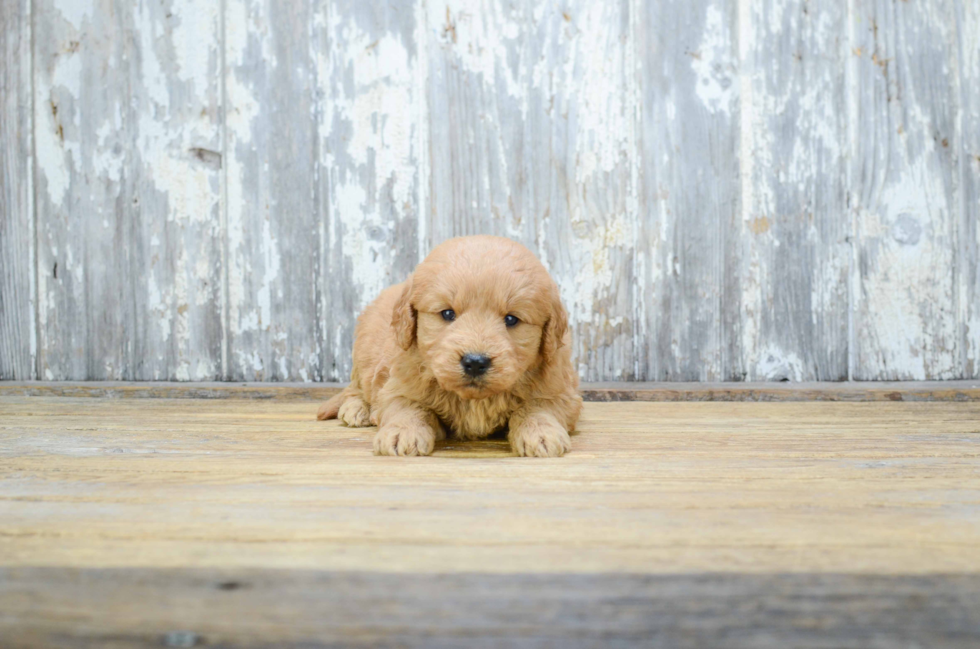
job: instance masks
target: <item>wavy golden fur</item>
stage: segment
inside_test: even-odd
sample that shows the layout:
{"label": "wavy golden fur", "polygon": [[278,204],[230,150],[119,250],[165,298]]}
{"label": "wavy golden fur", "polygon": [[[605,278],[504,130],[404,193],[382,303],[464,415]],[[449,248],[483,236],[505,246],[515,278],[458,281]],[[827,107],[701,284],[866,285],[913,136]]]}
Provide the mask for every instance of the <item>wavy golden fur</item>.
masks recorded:
{"label": "wavy golden fur", "polygon": [[[386,289],[361,315],[356,326],[351,383],[345,390],[321,406],[318,419],[339,418],[350,427],[378,425],[373,451],[379,455],[429,455],[448,431],[462,439],[479,439],[506,428],[512,449],[520,456],[558,457],[570,449],[569,432],[574,430],[581,408],[577,373],[572,369],[567,314],[561,303],[558,288],[538,259],[526,247],[502,237],[472,236],[452,239],[435,248],[406,282]],[[464,367],[467,355],[490,365],[486,368]]]}

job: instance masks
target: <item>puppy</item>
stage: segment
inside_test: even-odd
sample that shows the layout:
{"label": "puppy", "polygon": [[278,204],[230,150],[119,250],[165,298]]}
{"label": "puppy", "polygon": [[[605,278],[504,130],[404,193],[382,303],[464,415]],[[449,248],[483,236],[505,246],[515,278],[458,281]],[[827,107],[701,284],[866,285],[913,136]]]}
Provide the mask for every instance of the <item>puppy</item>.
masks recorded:
{"label": "puppy", "polygon": [[376,455],[429,455],[448,431],[463,439],[479,439],[507,428],[511,449],[519,456],[556,457],[570,450],[569,432],[574,430],[581,408],[577,373],[572,369],[567,314],[561,303],[558,288],[538,259],[525,246],[499,236],[474,236],[451,239],[434,249],[406,282],[386,289],[361,315],[356,326],[351,385],[319,408],[318,420],[337,418],[352,427],[379,426],[372,446]]}

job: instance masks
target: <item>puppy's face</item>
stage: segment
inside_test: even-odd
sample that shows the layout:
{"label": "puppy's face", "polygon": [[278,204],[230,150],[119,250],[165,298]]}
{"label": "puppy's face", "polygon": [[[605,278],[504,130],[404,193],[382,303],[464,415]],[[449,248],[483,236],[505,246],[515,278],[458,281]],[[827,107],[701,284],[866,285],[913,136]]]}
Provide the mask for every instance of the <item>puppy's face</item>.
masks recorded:
{"label": "puppy's face", "polygon": [[547,362],[560,344],[567,324],[567,316],[559,301],[557,288],[538,260],[524,246],[494,236],[451,240],[439,247],[416,269],[410,284],[395,310],[393,323],[401,345],[406,349],[415,343],[424,362],[433,372],[441,388],[467,399],[479,399],[510,390],[526,371],[541,362]]}

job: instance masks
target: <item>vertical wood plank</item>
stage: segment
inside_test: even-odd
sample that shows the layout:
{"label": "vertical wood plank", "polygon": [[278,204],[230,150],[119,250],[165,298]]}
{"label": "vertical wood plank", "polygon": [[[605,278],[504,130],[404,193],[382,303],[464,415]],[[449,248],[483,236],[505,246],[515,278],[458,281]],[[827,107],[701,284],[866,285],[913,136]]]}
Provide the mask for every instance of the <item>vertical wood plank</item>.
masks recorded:
{"label": "vertical wood plank", "polygon": [[0,380],[25,380],[35,378],[36,345],[34,283],[35,268],[32,127],[32,66],[30,0],[0,0]]}
{"label": "vertical wood plank", "polygon": [[426,32],[428,59],[427,103],[430,162],[431,214],[427,214],[422,254],[450,237],[477,234],[493,234],[523,239],[525,196],[522,175],[517,162],[525,156],[521,108],[527,96],[522,70],[528,18],[524,2],[509,3],[503,0],[481,0],[474,2],[435,0],[426,3]]}
{"label": "vertical wood plank", "polygon": [[522,73],[526,84],[526,98],[523,107],[523,149],[513,162],[524,174],[526,205],[516,216],[526,222],[522,241],[537,252],[558,281],[574,333],[572,354],[583,380],[627,380],[635,378],[634,351],[634,247],[637,216],[633,167],[638,164],[635,128],[635,84],[632,53],[634,46],[630,20],[630,2],[622,0],[597,3],[586,0],[567,0],[555,3],[530,2],[528,37]]}
{"label": "vertical wood plank", "polygon": [[314,21],[318,92],[317,203],[326,207],[320,223],[322,296],[316,316],[322,330],[321,368],[323,380],[347,380],[350,374],[354,324],[359,313],[386,287],[406,279],[418,261],[418,231],[420,182],[424,182],[420,169],[422,138],[421,128],[424,93],[421,82],[420,53],[416,40],[420,25],[419,4],[392,0],[368,3],[357,0],[333,0],[321,4]]}
{"label": "vertical wood plank", "polygon": [[40,345],[39,354],[39,378],[50,380],[77,379],[133,379],[134,354],[130,344],[135,325],[132,283],[134,228],[137,208],[131,166],[133,133],[128,89],[137,63],[126,35],[134,17],[128,7],[115,7],[111,2],[73,3],[39,0],[33,4],[35,32],[35,130],[37,161],[38,276]]}
{"label": "vertical wood plank", "polygon": [[133,205],[137,221],[132,242],[135,320],[133,373],[144,380],[214,380],[222,375],[221,351],[222,337],[221,289],[223,280],[221,214],[222,192],[221,0],[172,0],[158,3],[145,0],[136,4],[134,12],[136,69],[130,83],[135,156],[129,172],[135,174]]}
{"label": "vertical wood plank", "polygon": [[41,0],[35,3],[35,129],[38,177],[38,273],[40,349],[39,375],[44,379],[214,379],[220,367],[219,233],[220,97],[218,81],[219,0],[204,2],[68,2]]}
{"label": "vertical wood plank", "polygon": [[962,378],[980,378],[980,4],[971,0],[956,0],[956,20],[958,39],[958,66],[961,123],[956,140],[959,154],[960,188],[960,229],[958,234],[959,254],[958,264],[959,296],[958,323],[962,333]]}
{"label": "vertical wood plank", "polygon": [[738,379],[744,376],[740,363],[738,265],[733,238],[738,235],[741,212],[739,176],[740,116],[737,38],[738,14],[734,0],[647,0],[639,23],[642,102],[642,216],[637,240],[638,278],[642,297],[639,307],[641,377],[647,380],[685,381]]}
{"label": "vertical wood plank", "polygon": [[806,0],[743,2],[746,7],[740,34],[743,85],[742,98],[742,214],[733,243],[740,262],[741,364],[748,380],[834,381],[847,379],[849,238],[850,226],[846,202],[845,154],[846,150],[846,97],[843,71],[847,55],[846,2]]}
{"label": "vertical wood plank", "polygon": [[634,158],[629,59],[631,36],[627,0],[605,3],[568,0],[557,3],[486,1],[479,4],[445,1],[428,3],[429,84],[428,89],[432,211],[427,224],[428,247],[453,236],[488,232],[519,240],[539,255],[560,285],[574,334],[574,356],[584,379],[633,378],[633,324],[632,245],[636,210],[629,205]]}
{"label": "vertical wood plank", "polygon": [[281,3],[270,0],[227,0],[225,17],[226,85],[228,288],[228,379],[255,381],[311,380],[320,374],[316,300],[319,259],[319,223],[321,211],[314,198],[316,151],[314,59],[310,49],[314,10],[310,2]]}
{"label": "vertical wood plank", "polygon": [[850,189],[858,255],[853,283],[853,378],[860,380],[898,380],[951,379],[961,375],[961,350],[956,319],[957,307],[956,250],[956,222],[960,213],[957,191],[956,120],[958,102],[952,76],[956,63],[956,25],[950,2],[908,3],[885,0],[855,0],[851,26],[854,62],[849,90],[857,96],[852,128],[852,166]]}

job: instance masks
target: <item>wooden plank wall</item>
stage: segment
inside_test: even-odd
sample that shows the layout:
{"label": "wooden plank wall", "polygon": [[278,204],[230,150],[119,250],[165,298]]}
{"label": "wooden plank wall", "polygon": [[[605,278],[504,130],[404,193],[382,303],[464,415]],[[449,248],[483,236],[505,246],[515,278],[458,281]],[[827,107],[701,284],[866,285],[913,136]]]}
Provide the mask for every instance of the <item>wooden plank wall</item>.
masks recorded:
{"label": "wooden plank wall", "polygon": [[574,326],[576,361],[585,380],[920,380],[980,377],[980,10],[973,0],[763,0],[556,0],[300,0],[287,5],[269,0],[139,1],[0,0],[0,379],[331,381],[347,379],[355,315],[386,285],[402,280],[433,245],[451,236],[484,232],[517,238],[536,251],[558,280]]}
{"label": "wooden plank wall", "polygon": [[36,362],[35,287],[34,207],[31,96],[31,43],[30,0],[0,0],[0,379],[34,379]]}

